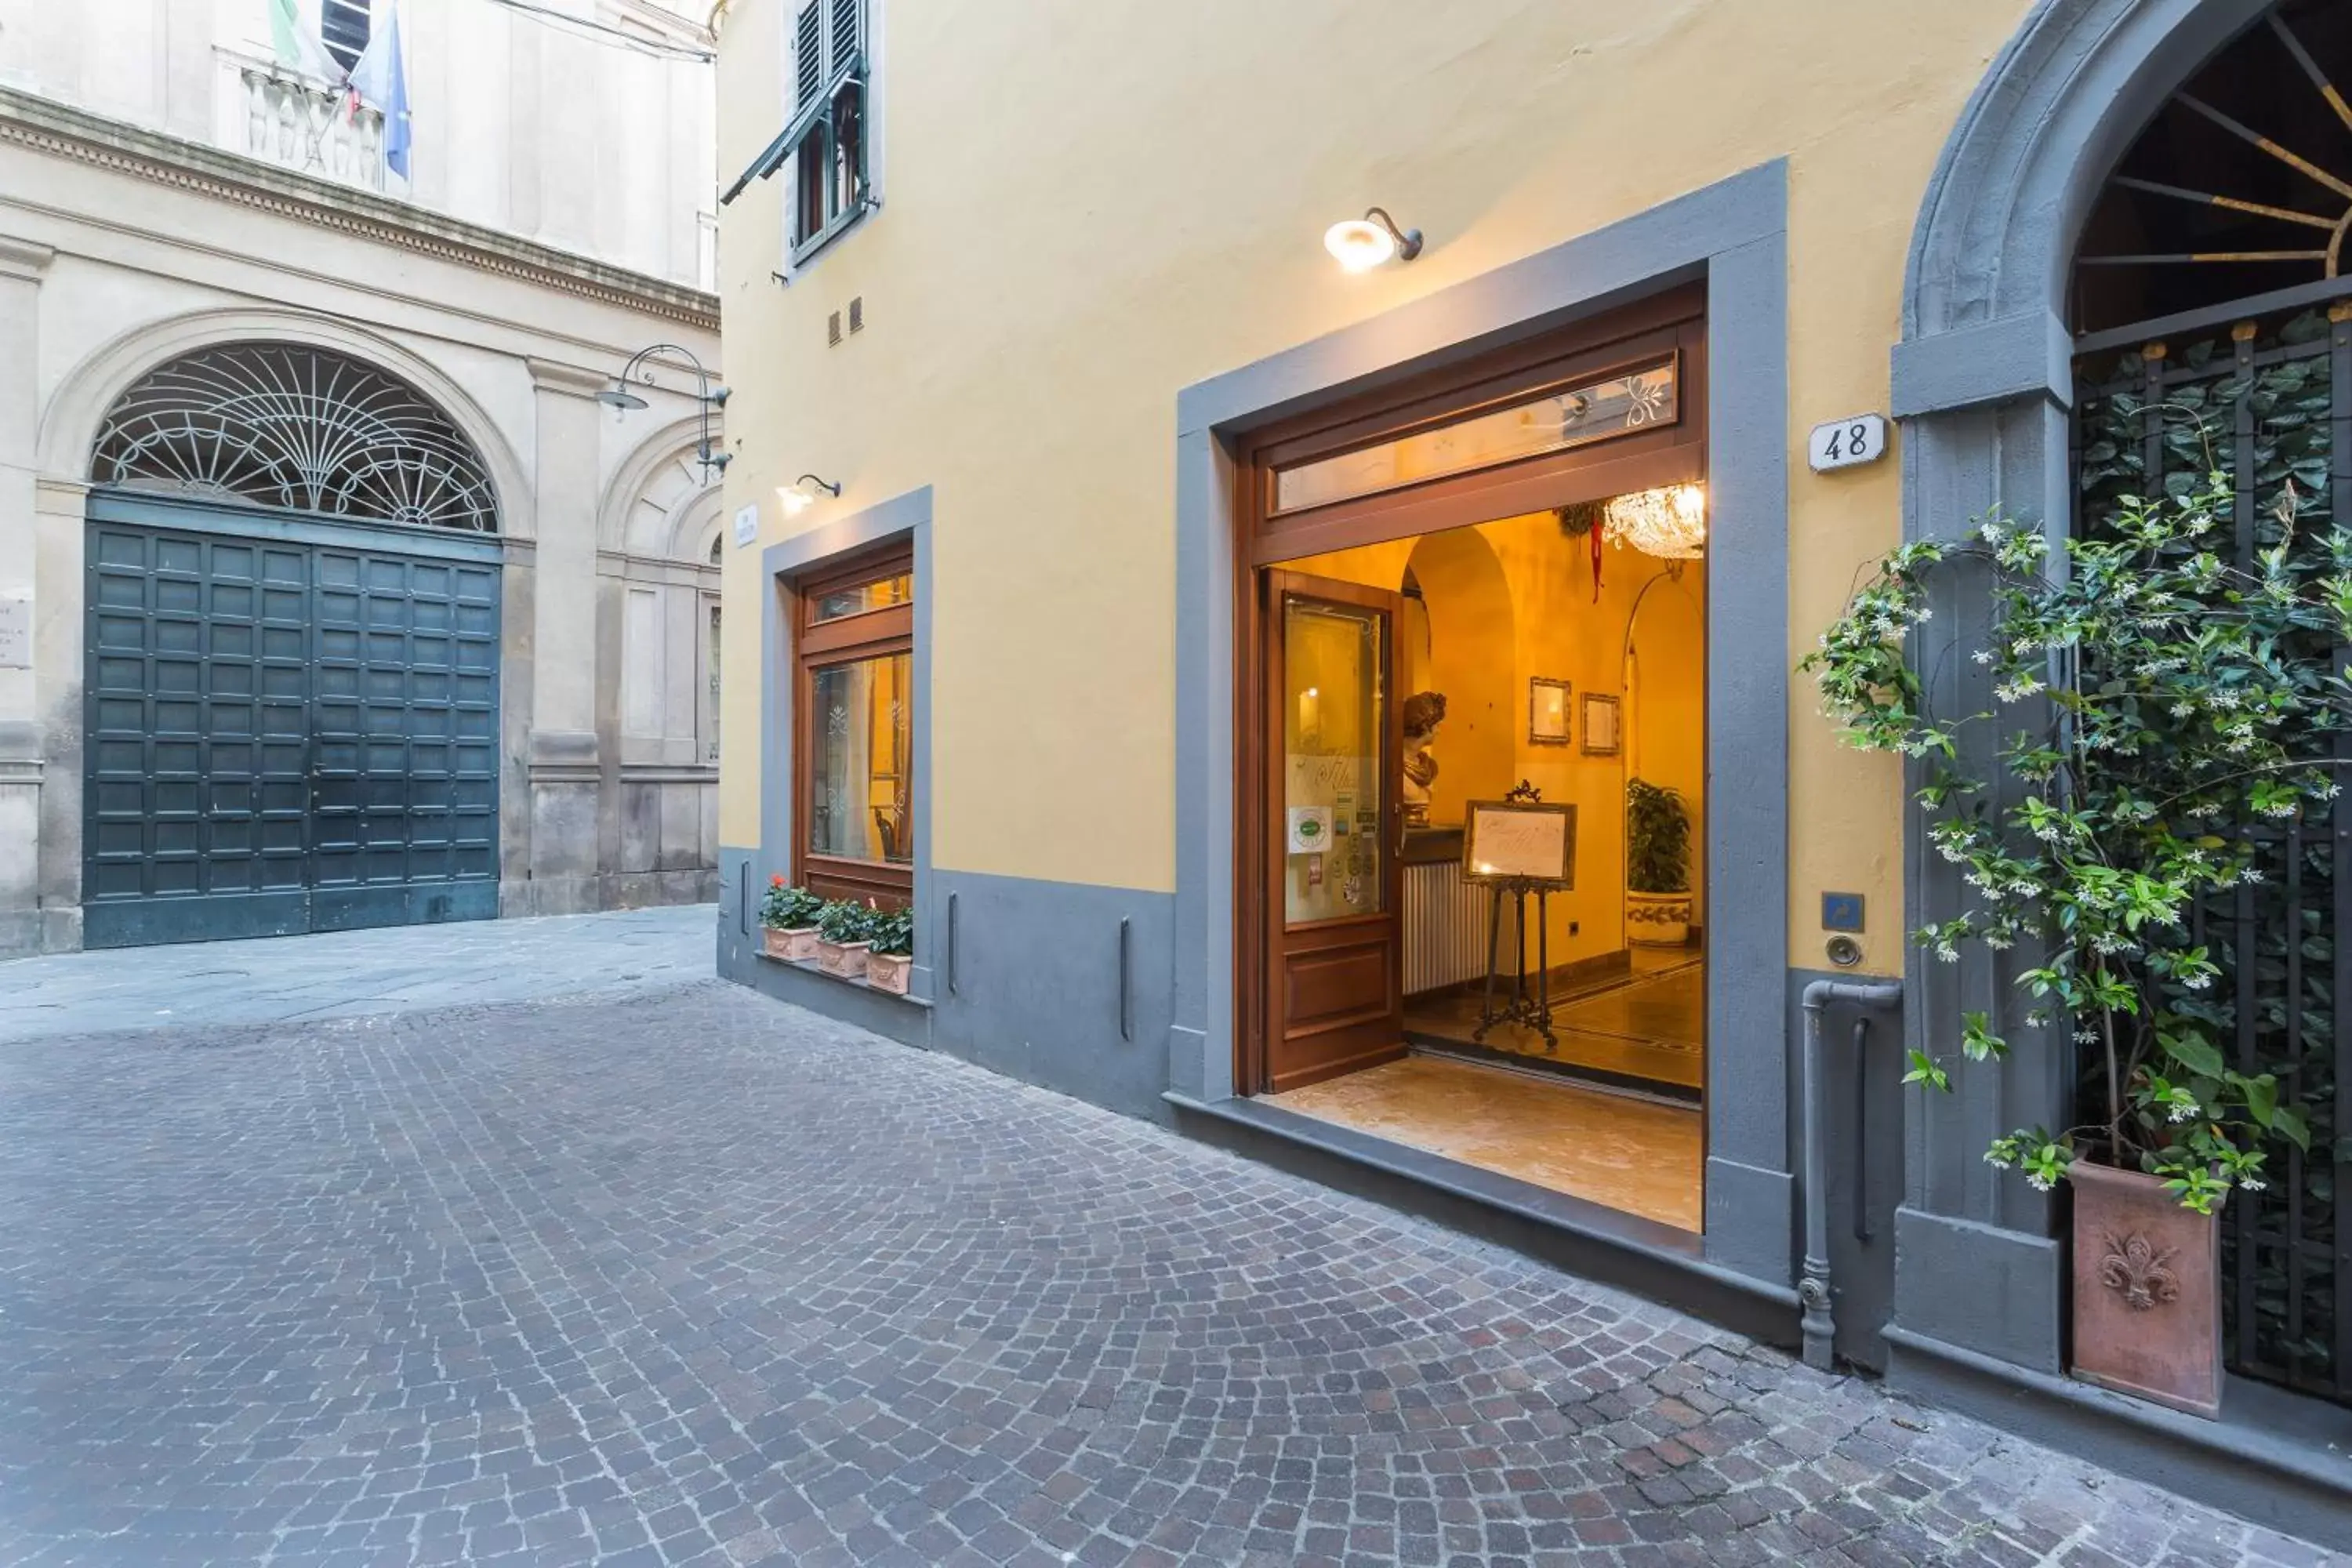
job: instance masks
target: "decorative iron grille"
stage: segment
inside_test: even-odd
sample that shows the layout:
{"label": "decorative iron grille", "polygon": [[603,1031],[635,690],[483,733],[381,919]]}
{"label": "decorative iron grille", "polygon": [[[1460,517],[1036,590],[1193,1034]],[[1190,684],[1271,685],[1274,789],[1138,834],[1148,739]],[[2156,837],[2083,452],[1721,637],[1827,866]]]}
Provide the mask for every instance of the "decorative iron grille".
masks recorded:
{"label": "decorative iron grille", "polygon": [[[2352,1405],[2352,1226],[2339,1217],[2338,1194],[2352,1177],[2352,1032],[2339,1026],[2352,974],[2352,792],[2336,799],[2331,819],[2235,824],[2234,830],[2255,846],[2263,879],[2207,899],[2192,918],[2223,974],[2209,992],[2169,991],[2164,1005],[2205,1021],[2243,1073],[2271,1072],[2311,1110],[2311,1152],[2273,1144],[2266,1186],[2231,1195],[2223,1224],[2226,1352],[2232,1371]],[[2296,521],[2290,548],[2326,556],[2330,531],[2352,529],[2352,303],[2263,321],[2233,321],[2225,310],[2168,321],[2169,340],[2084,354],[2077,363],[2076,529],[2096,531],[2120,495],[2184,492],[2219,468],[2234,485],[2234,549],[2239,568],[2289,536],[2279,510],[2287,501]],[[2316,629],[2299,646],[2279,651],[2315,685],[2352,668],[2352,651]],[[2307,752],[2352,784],[2352,734],[2310,735]],[[2129,338],[2123,331],[2084,343]]]}
{"label": "decorative iron grille", "polygon": [[331,352],[297,344],[244,343],[209,348],[171,363],[140,381],[112,409],[95,447],[92,477],[95,483],[156,489],[333,516],[486,533],[498,532],[497,503],[486,469],[470,442],[442,413],[408,384],[372,366]]}

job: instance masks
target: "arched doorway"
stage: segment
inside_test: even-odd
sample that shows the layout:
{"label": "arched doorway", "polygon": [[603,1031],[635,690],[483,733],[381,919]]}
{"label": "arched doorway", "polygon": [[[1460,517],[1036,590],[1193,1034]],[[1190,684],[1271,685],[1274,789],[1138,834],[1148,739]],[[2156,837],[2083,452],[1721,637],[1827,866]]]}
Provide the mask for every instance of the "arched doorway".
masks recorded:
{"label": "arched doorway", "polygon": [[[2220,467],[2235,486],[2234,552],[2273,543],[2282,503],[2291,505],[2310,544],[2352,520],[2352,441],[2343,437],[2352,374],[2352,294],[2341,269],[2352,216],[2352,116],[2336,85],[2352,78],[2352,27],[2342,7],[2309,0],[2045,0],[1980,87],[1946,153],[1921,213],[1894,371],[1895,411],[1906,420],[1907,537],[1955,538],[1990,510],[2063,531],[2095,531],[2119,493],[2157,493]],[[2352,1229],[2334,1218],[2352,1125],[2352,1043],[2334,1023],[2352,967],[2336,955],[2352,879],[2336,877],[2334,845],[2352,840],[2352,807],[2338,805],[2335,821],[2242,826],[2277,874],[2196,915],[2229,973],[2215,990],[2234,1069],[2280,1071],[2315,1099],[2312,1154],[2283,1154],[2268,1189],[2231,1202],[2223,1289],[2231,1371],[2344,1401],[2352,1361]],[[1965,1009],[1996,1009],[2016,1021],[2011,1058],[1961,1097],[1912,1100],[1895,1318],[1919,1365],[1953,1346],[2051,1372],[2064,1370],[2066,1225],[2055,1199],[1981,1178],[1979,1123],[2072,1123],[2077,1071],[2065,1030],[2030,1023],[2009,969],[1912,960],[1906,1006],[1912,1045],[1948,1050]],[[1919,639],[1941,706],[1962,712],[1989,705],[1989,681],[1950,653],[1971,606],[1957,590]],[[1969,890],[1915,831],[1907,847],[1910,925],[1937,921],[1965,906]],[[1958,1279],[1989,1282],[2003,1310],[1978,1313],[1949,1289]],[[2352,649],[2320,649],[2317,665],[2343,668]]]}
{"label": "arched doorway", "polygon": [[151,371],[116,402],[93,445],[87,540],[83,889],[85,945],[115,946],[493,917],[496,913],[501,561],[497,499],[478,452],[448,417],[404,381],[352,357],[305,344],[242,342],[201,349]]}

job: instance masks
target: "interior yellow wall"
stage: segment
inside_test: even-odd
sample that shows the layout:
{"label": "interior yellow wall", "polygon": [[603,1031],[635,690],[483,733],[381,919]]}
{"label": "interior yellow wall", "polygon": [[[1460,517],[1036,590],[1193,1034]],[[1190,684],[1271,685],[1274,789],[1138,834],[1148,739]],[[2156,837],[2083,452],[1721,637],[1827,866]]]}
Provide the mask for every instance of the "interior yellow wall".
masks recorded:
{"label": "interior yellow wall", "polygon": [[[781,181],[754,184],[721,218],[731,506],[758,505],[766,542],[927,484],[935,494],[934,853],[940,867],[1161,890],[1174,886],[1174,416],[1178,390],[1782,155],[1790,164],[1791,661],[1835,611],[1860,563],[1898,539],[1898,462],[1819,478],[1803,467],[1802,434],[1815,421],[1884,405],[1906,247],[1927,179],[1960,108],[2029,0],[1531,0],[1475,6],[1403,0],[1024,1],[1015,27],[994,8],[884,0],[883,209],[782,288]],[[1792,959],[1820,963],[1817,893],[1827,887],[1872,896],[1868,968],[1898,967],[1899,780],[1893,765],[1841,749],[1801,681],[1792,689]],[[720,36],[721,167],[731,180],[782,123],[784,0],[737,0]],[[727,681],[720,837],[731,847],[758,841],[760,682]],[[1378,201],[1427,234],[1428,250],[1412,265],[1344,276],[1319,248],[1322,227]],[[729,668],[760,668],[757,551],[727,552]],[[845,493],[786,523],[774,489],[807,469],[843,480]],[[1072,791],[1115,804],[1118,834],[1069,832]],[[866,329],[828,349],[826,317],[861,297]]]}

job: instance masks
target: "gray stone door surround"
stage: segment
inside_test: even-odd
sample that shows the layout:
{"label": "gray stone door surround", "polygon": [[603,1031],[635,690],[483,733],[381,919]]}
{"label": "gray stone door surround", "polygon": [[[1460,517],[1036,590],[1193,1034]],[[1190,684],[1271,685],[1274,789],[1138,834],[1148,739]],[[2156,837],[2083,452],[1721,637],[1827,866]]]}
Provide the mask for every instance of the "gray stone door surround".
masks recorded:
{"label": "gray stone door surround", "polygon": [[1234,835],[1232,436],[1242,429],[1525,339],[1665,288],[1703,279],[1708,294],[1711,514],[1708,694],[1711,799],[1707,856],[1709,908],[1746,911],[1712,928],[1706,1262],[1715,1268],[1778,1286],[1790,1282],[1794,1197],[1787,988],[1787,494],[1786,164],[1777,160],[1183,391],[1178,400],[1177,897],[1169,1081],[1173,1092],[1208,1101],[1233,1098]]}
{"label": "gray stone door surround", "polygon": [[[1893,412],[1902,423],[1905,538],[1954,538],[1990,510],[2063,532],[2072,515],[2068,465],[2072,338],[2063,307],[2076,239],[2107,173],[2168,96],[2210,56],[2263,13],[2268,0],[2042,0],[2001,53],[1969,101],[1931,178],[1914,234],[1899,342],[1892,354]],[[2071,1104],[2072,1052],[2063,1033],[2036,1038],[2015,1027],[2006,1064],[1972,1064],[1950,1096],[1907,1091],[1905,1199],[1896,1215],[1897,1284],[1892,1339],[1898,1350],[1934,1355],[1953,1345],[2048,1373],[2063,1371],[2064,1247],[2052,1201],[1982,1163],[1989,1137],[2021,1123],[2061,1124]],[[1952,1052],[1963,1008],[2014,1009],[2009,973],[1972,959],[1949,966],[1911,951],[1905,1025],[1911,1047]],[[1922,658],[1945,673],[1938,705],[1969,703],[1983,695],[1976,666],[1942,656],[1984,619],[1982,595],[1955,590],[1920,633]],[[1927,849],[1915,817],[1906,818],[1906,928],[1956,913],[1963,891],[1956,870]]]}

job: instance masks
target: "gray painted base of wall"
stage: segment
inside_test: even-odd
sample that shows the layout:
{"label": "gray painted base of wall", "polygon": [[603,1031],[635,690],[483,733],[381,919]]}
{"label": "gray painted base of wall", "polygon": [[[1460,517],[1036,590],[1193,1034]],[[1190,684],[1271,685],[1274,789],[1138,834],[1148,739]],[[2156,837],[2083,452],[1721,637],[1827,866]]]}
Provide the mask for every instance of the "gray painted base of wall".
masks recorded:
{"label": "gray painted base of wall", "polygon": [[[908,1005],[760,958],[756,911],[759,879],[751,850],[721,849],[718,960],[721,976],[913,1045],[942,1051],[1004,1075],[1139,1118],[1165,1121],[1172,963],[1172,897],[1165,893],[1047,882],[935,868],[917,943],[914,991],[931,1004],[918,1024],[907,1021]],[[1124,972],[1121,960],[1121,921],[1126,921]]]}
{"label": "gray painted base of wall", "polygon": [[2221,1419],[2205,1420],[2073,1381],[1991,1360],[1930,1337],[1890,1329],[1888,1384],[1932,1405],[1964,1413],[2065,1453],[2084,1455],[2108,1468],[2260,1524],[2341,1551],[2352,1552],[2352,1460],[2344,1454],[2346,1417],[2337,1408],[2233,1378],[2225,1390]]}
{"label": "gray painted base of wall", "polygon": [[1895,1275],[1895,1321],[1910,1333],[1994,1358],[2028,1373],[2055,1374],[2063,1371],[2061,1340],[2064,1306],[2065,1248],[2059,1241],[1906,1206],[1895,1215],[1895,1246],[1901,1265]]}

